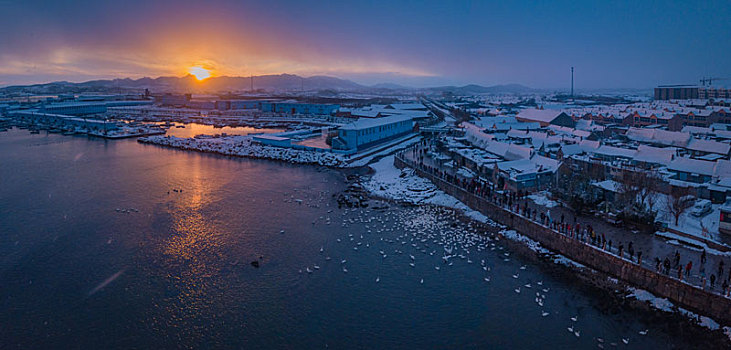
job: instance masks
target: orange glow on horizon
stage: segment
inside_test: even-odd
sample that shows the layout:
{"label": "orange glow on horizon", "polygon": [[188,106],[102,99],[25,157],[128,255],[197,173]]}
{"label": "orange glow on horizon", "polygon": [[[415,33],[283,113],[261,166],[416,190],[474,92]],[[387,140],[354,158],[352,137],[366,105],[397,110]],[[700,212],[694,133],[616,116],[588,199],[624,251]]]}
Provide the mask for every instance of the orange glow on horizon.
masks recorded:
{"label": "orange glow on horizon", "polygon": [[210,71],[200,66],[194,66],[189,68],[188,72],[192,75],[198,80],[201,81],[210,77],[211,75]]}

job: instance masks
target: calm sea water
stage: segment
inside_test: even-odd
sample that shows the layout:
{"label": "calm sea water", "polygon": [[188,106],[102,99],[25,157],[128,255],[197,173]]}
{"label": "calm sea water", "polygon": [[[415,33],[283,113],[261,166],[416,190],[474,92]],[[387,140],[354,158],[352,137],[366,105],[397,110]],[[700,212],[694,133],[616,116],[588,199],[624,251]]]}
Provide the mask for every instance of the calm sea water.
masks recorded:
{"label": "calm sea water", "polygon": [[[629,348],[691,348],[696,343],[679,338],[668,326],[649,322],[637,312],[622,310],[609,314],[598,307],[602,301],[562,278],[553,276],[545,265],[525,262],[500,243],[475,234],[470,226],[454,222],[451,211],[390,205],[388,209],[338,209],[333,195],[345,188],[343,174],[327,169],[192,153],[139,144],[132,140],[107,141],[77,136],[31,135],[26,130],[12,130],[0,136],[0,348],[404,348],[597,348],[600,336],[606,348],[625,347],[620,338],[629,338]],[[444,247],[458,255],[443,263]],[[637,335],[642,329],[651,329],[648,336]],[[567,330],[568,326],[579,331],[579,337]],[[250,262],[260,261],[259,269]]]}

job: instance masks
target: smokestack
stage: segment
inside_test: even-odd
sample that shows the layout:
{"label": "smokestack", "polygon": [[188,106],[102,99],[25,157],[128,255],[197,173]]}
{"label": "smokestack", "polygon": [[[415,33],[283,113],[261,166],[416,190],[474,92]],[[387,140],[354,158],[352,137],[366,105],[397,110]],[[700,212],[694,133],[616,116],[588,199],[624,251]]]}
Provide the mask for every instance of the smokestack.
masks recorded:
{"label": "smokestack", "polygon": [[571,70],[571,97],[575,96],[574,95],[574,68],[572,65]]}

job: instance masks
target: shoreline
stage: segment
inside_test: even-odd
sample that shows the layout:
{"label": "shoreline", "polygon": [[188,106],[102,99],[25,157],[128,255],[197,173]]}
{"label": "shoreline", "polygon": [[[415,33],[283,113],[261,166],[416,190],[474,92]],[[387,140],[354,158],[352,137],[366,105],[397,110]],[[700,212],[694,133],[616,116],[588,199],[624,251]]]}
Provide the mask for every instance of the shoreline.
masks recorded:
{"label": "shoreline", "polygon": [[[197,152],[254,159],[273,160],[292,164],[315,165],[336,169],[350,168],[343,158],[331,153],[317,153],[292,149],[262,146],[253,144],[251,138],[246,136],[228,136],[217,139],[210,138],[206,139],[184,138],[165,136],[137,138],[138,143],[154,145],[164,147]],[[228,142],[218,142],[219,139]]]}
{"label": "shoreline", "polygon": [[[413,174],[413,169],[406,168],[402,171],[391,164],[392,168],[402,173],[412,173],[404,178],[417,178],[416,182],[426,181],[436,190],[429,196],[414,200],[398,190],[384,189],[382,184],[378,190],[373,191],[373,184],[361,184],[371,198],[400,205],[423,206],[436,206],[454,210],[462,222],[470,222],[484,228],[483,234],[493,235],[509,245],[523,257],[553,272],[557,272],[561,279],[593,294],[601,294],[601,299],[611,301],[603,305],[602,311],[610,312],[619,308],[643,313],[650,320],[670,326],[682,323],[682,333],[693,333],[687,336],[700,335],[712,336],[713,341],[705,338],[711,345],[731,347],[731,327],[721,325],[710,317],[694,313],[676,305],[664,298],[656,296],[627,282],[574,261],[559,253],[550,250],[538,242],[516,231],[499,224],[488,217],[465,205],[461,201],[439,189],[429,180]],[[396,175],[394,184],[397,188],[408,187],[398,185],[410,181]],[[370,166],[382,167],[389,159],[383,161]],[[398,193],[402,197],[388,195],[389,191]],[[379,171],[374,168],[374,174]],[[372,177],[365,182],[372,181]],[[673,320],[668,320],[669,315]]]}
{"label": "shoreline", "polygon": [[[491,235],[507,244],[524,258],[557,275],[561,280],[593,295],[600,294],[599,300],[606,300],[594,306],[602,311],[614,313],[624,311],[638,312],[646,319],[666,326],[679,325],[684,336],[693,337],[697,340],[699,335],[705,335],[703,346],[731,346],[731,328],[718,325],[716,321],[708,317],[696,314],[677,306],[663,298],[654,295],[608,274],[578,263],[560,254],[545,248],[541,244],[518,232],[509,229],[467,206],[459,200],[439,189],[429,180],[413,174],[413,168],[409,177],[420,179],[414,182],[428,182],[435,189],[415,190],[426,195],[421,198],[395,198],[363,185],[379,172],[373,167],[378,163],[387,162],[393,166],[392,154],[383,156],[367,165],[350,166],[346,163],[342,166],[335,166],[316,161],[304,161],[300,159],[271,156],[267,154],[237,153],[230,150],[201,149],[200,145],[193,146],[169,144],[138,139],[138,143],[149,144],[188,151],[244,158],[274,161],[297,165],[308,165],[323,166],[341,172],[344,176],[343,181],[347,184],[357,184],[370,199],[397,205],[418,206],[434,206],[453,210],[460,221],[478,225],[484,229],[483,234]],[[358,168],[369,168],[368,173],[356,172],[357,179],[348,179],[347,173]],[[396,182],[404,183],[403,177],[399,175],[391,178]],[[411,190],[407,189],[400,194],[408,194]],[[287,152],[275,152],[280,155]],[[401,173],[402,170],[392,167]]]}

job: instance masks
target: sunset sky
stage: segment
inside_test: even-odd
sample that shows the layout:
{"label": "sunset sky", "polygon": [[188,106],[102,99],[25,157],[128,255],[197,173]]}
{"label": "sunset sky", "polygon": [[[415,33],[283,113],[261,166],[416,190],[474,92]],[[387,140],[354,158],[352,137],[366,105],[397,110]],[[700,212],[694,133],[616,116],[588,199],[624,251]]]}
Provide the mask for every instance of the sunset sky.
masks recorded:
{"label": "sunset sky", "polygon": [[[484,85],[515,83],[544,88],[567,86],[570,66],[576,66],[576,86],[585,88],[648,87],[664,83],[697,83],[702,76],[731,77],[731,21],[731,1],[557,1],[535,2],[489,1],[150,1],[0,1],[0,85],[47,82],[60,80],[79,81],[102,78],[185,75],[193,65],[209,69],[214,76],[241,76],[284,73],[335,76],[366,84],[388,82],[416,86],[475,83]],[[731,80],[719,84],[731,85]]]}

